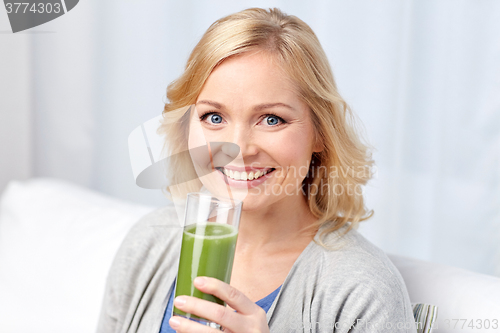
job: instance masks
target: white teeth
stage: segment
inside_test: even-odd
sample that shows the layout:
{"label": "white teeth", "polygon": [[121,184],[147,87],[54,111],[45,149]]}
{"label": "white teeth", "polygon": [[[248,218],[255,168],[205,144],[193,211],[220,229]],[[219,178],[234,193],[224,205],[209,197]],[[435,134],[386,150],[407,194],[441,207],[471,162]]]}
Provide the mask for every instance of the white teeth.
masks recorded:
{"label": "white teeth", "polygon": [[253,171],[252,171],[248,173],[244,171],[243,172],[235,171],[228,169],[222,168],[222,172],[227,176],[235,180],[244,180],[244,181],[257,179],[258,178],[259,178],[273,170],[269,169],[265,172],[258,171],[254,173]]}

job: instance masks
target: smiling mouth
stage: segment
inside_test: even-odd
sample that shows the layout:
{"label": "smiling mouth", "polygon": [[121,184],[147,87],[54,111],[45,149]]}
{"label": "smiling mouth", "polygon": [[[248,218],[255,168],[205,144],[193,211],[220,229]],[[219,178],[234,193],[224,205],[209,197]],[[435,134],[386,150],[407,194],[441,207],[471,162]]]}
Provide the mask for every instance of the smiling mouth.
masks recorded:
{"label": "smiling mouth", "polygon": [[216,169],[223,173],[225,175],[229,178],[233,180],[240,181],[250,181],[258,179],[276,170],[275,168],[272,168],[261,171],[252,171],[248,172],[242,171],[244,172],[235,171],[221,167],[216,167]]}

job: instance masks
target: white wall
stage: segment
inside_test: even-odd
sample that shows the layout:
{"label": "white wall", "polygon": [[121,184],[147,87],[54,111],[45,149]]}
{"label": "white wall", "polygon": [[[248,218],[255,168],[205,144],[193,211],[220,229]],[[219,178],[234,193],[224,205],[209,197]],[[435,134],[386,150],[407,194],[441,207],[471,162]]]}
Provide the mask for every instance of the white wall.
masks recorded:
{"label": "white wall", "polygon": [[32,109],[31,52],[30,36],[25,34],[13,35],[10,31],[6,11],[0,10],[0,194],[10,179],[26,179],[33,175],[32,163],[33,159],[32,138]]}

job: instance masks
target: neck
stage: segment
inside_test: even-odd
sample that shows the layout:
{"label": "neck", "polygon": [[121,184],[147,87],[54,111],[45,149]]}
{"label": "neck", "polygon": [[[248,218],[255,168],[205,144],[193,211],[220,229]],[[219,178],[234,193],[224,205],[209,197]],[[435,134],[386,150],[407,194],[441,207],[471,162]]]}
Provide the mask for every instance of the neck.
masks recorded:
{"label": "neck", "polygon": [[303,248],[311,241],[316,233],[317,229],[309,229],[305,231],[300,230],[312,224],[316,219],[311,213],[304,195],[298,195],[296,196],[288,196],[262,209],[247,211],[242,211],[239,230],[238,241],[238,248],[243,251],[259,251],[259,250],[275,252],[296,247]]}

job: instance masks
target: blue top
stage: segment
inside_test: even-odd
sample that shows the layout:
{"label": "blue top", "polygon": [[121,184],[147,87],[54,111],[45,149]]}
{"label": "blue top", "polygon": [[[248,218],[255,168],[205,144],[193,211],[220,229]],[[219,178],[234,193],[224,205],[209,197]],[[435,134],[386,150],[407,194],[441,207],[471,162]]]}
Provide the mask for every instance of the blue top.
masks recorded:
{"label": "blue top", "polygon": [[[168,323],[172,313],[174,296],[174,290],[175,280],[172,286],[170,296],[161,326],[160,333],[175,333],[175,330],[172,329]],[[281,286],[274,291],[265,297],[255,303],[259,306],[267,313],[280,290]]]}

